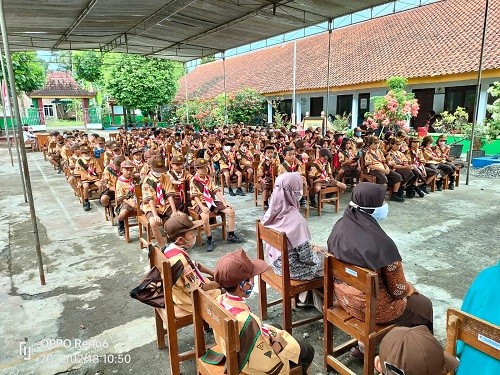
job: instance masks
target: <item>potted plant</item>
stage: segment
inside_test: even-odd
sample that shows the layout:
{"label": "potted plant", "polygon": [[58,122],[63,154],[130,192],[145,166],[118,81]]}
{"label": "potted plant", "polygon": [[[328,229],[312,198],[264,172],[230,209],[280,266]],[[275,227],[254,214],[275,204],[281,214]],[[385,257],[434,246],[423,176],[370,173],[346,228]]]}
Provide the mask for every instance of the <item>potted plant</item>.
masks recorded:
{"label": "potted plant", "polygon": [[350,129],[350,125],[351,113],[348,114],[347,115],[345,111],[342,115],[338,114],[334,116],[333,121],[329,121],[329,129],[333,130],[334,131],[345,132]]}
{"label": "potted plant", "polygon": [[419,107],[418,102],[413,93],[408,93],[405,89],[408,82],[405,77],[394,76],[387,79],[386,84],[389,90],[385,96],[376,96],[372,97],[374,112],[365,114],[365,120],[364,125],[371,128],[380,128],[382,134],[385,129],[390,130],[396,130],[400,129],[410,132],[409,122],[410,118],[418,115]]}

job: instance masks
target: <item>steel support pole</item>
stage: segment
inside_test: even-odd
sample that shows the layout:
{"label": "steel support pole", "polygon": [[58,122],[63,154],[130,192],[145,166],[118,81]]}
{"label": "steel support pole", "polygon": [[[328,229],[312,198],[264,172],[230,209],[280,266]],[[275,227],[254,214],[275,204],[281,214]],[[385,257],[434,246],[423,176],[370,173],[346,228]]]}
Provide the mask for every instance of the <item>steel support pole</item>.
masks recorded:
{"label": "steel support pole", "polygon": [[23,168],[24,175],[26,183],[26,188],[32,223],[35,242],[35,248],[37,256],[39,274],[41,285],[45,285],[45,279],[41,249],[33,196],[32,191],[27,158],[25,144],[20,140],[23,139],[21,121],[21,117],[17,100],[17,92],[15,84],[15,77],[12,64],[10,49],[8,42],[8,38],[3,5],[3,0],[0,0],[0,25],[4,50],[6,58],[6,67],[8,72],[11,91],[13,99],[13,108],[18,126],[18,132]]}
{"label": "steel support pole", "polygon": [[292,115],[291,122],[294,126],[297,122],[295,115],[296,117],[296,64],[297,50],[297,46],[296,39],[294,40],[293,59],[293,84],[292,105],[292,110],[291,117]]}
{"label": "steel support pole", "polygon": [[466,185],[469,185],[470,170],[472,161],[472,149],[475,137],[474,133],[477,125],[478,120],[480,96],[480,93],[482,74],[483,58],[487,28],[489,5],[489,0],[486,0],[483,26],[482,41],[480,53],[478,72],[477,81],[476,94],[476,98],[474,114],[472,125],[470,140],[470,145],[467,162]]}
{"label": "steel support pole", "polygon": [[185,99],[186,115],[186,124],[189,124],[189,112],[188,93],[188,83],[187,76],[188,72],[186,63],[184,63],[184,68],[185,76],[184,74],[185,84],[185,95],[186,101]]}
{"label": "steel support pole", "polygon": [[227,102],[226,80],[226,75],[225,56],[225,52],[222,52],[223,66],[223,76],[224,96],[224,111],[225,115],[224,118],[224,123],[227,127],[228,123],[228,119]]}
{"label": "steel support pole", "polygon": [[[3,93],[3,83],[0,83],[2,86],[2,92],[1,99],[3,110],[3,117],[6,135],[7,141],[8,151],[10,156],[11,162],[11,166],[14,167],[13,155],[12,154],[11,143],[9,131],[9,127],[7,121],[6,108],[5,99]],[[11,117],[11,121],[13,129],[14,133],[15,132],[14,128],[14,123],[12,120],[12,115]],[[3,59],[1,53],[0,54],[0,59]],[[15,138],[15,133],[14,134],[14,140]]]}
{"label": "steel support pole", "polygon": [[[329,117],[329,113],[330,91],[330,62],[331,44],[332,26],[332,22],[331,18],[328,22],[328,45],[327,66],[327,83],[326,81],[327,88],[327,92],[326,109],[325,114],[326,112],[326,122],[328,123]],[[323,123],[322,127],[322,131],[323,135],[324,136],[326,132],[326,128],[327,124]]]}

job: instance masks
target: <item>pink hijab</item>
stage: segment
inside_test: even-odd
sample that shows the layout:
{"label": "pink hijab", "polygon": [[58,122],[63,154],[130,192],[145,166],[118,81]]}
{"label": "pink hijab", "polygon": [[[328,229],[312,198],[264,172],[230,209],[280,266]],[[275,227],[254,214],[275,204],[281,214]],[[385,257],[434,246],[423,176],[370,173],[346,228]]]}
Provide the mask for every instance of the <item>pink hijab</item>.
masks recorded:
{"label": "pink hijab", "polygon": [[[299,211],[299,199],[296,194],[302,193],[303,185],[303,181],[299,173],[295,172],[291,173],[285,173],[281,175],[276,179],[274,189],[270,201],[269,208],[263,217],[262,222],[265,227],[271,228],[277,231],[286,233],[288,241],[288,249],[292,249],[311,240],[310,232],[306,221]],[[266,251],[271,264],[280,257],[280,252],[272,246],[266,245]]]}

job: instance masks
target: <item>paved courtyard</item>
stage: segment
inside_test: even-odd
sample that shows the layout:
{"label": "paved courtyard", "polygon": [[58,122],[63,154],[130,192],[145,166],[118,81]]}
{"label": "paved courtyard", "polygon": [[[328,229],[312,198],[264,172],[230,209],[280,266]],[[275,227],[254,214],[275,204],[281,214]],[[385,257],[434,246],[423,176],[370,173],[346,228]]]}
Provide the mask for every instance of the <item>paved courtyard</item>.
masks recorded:
{"label": "paved courtyard", "polygon": [[[45,286],[40,286],[29,209],[23,198],[19,171],[11,166],[7,151],[4,145],[0,150],[0,285],[0,374],[168,374],[168,351],[156,349],[153,309],[130,298],[129,291],[136,286],[148,268],[147,252],[139,249],[136,228],[132,229],[132,242],[127,244],[117,236],[115,227],[104,221],[103,209],[93,200],[91,211],[85,213],[63,176],[58,174],[40,153],[28,153],[33,189],[47,282]],[[390,202],[389,217],[381,225],[395,241],[401,252],[407,277],[420,292],[430,297],[434,304],[435,333],[439,341],[444,345],[446,309],[451,306],[459,307],[466,290],[479,271],[499,261],[500,184],[498,179],[471,179],[471,184],[466,186],[464,177],[456,191],[436,192],[422,199],[416,198],[401,204]],[[237,212],[237,234],[248,240],[242,247],[251,255],[255,256],[255,220],[262,216],[262,211],[254,206],[251,195],[244,197],[229,197]],[[350,196],[349,192],[342,195],[341,212],[335,214],[332,207],[327,207],[322,217],[317,217],[314,210],[309,222],[314,242],[324,246],[333,225],[341,216]],[[311,374],[325,373],[323,362],[322,323],[317,322],[293,331],[295,336],[311,343],[317,349]],[[199,247],[191,250],[192,257],[211,267],[222,254],[236,248],[221,242],[219,230],[213,234],[218,246],[212,254]],[[193,333],[189,328],[182,331],[180,342],[181,350],[193,346]],[[195,368],[192,360],[181,366],[183,374],[195,374]],[[273,308],[269,321],[280,321],[280,308]],[[258,312],[258,300],[256,294],[248,300],[254,312]],[[345,359],[362,373],[362,363]],[[301,316],[310,313],[306,308],[295,312]],[[29,360],[19,353],[30,354]]]}

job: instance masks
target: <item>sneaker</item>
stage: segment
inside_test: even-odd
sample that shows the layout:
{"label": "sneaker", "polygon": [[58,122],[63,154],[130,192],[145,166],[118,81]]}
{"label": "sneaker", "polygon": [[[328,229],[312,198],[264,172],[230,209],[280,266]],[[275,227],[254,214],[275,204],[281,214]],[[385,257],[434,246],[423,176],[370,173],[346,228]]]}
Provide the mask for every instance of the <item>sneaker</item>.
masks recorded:
{"label": "sneaker", "polygon": [[229,188],[229,194],[232,196],[236,196],[236,195],[232,188]]}
{"label": "sneaker", "polygon": [[422,185],[421,187],[420,185],[420,189],[424,194],[428,194],[430,193],[427,189],[426,185]]}
{"label": "sneaker", "polygon": [[240,243],[244,242],[244,240],[239,238],[236,234],[232,234],[228,236],[227,241],[227,242],[234,243]]}
{"label": "sneaker", "polygon": [[125,236],[125,229],[123,228],[118,228],[118,235],[121,237]]}
{"label": "sneaker", "polygon": [[206,244],[206,250],[207,252],[211,252],[214,251],[215,246],[213,240],[208,240]]}
{"label": "sneaker", "polygon": [[245,194],[242,189],[241,187],[238,187],[236,191],[236,195],[243,196],[245,196]]}
{"label": "sneaker", "polygon": [[391,201],[402,202],[404,202],[404,198],[395,193],[394,193],[391,198]]}
{"label": "sneaker", "polygon": [[250,185],[248,189],[250,193],[253,193],[254,192],[254,188],[253,185]]}
{"label": "sneaker", "polygon": [[306,199],[303,197],[301,198],[299,203],[301,208],[305,207],[306,205]]}
{"label": "sneaker", "polygon": [[83,203],[83,210],[85,211],[89,211],[91,209],[90,204],[90,203],[91,202],[87,201]]}

